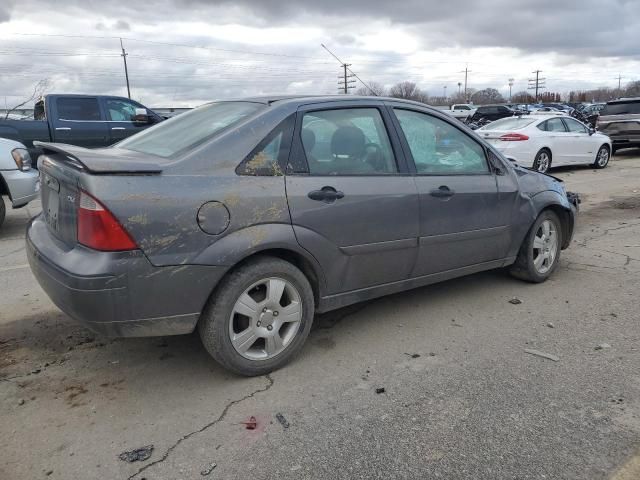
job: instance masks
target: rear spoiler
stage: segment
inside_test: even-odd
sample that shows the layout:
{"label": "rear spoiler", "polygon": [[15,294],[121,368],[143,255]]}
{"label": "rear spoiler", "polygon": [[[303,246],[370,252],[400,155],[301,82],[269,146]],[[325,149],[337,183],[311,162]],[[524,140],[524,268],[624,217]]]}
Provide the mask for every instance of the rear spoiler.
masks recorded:
{"label": "rear spoiler", "polygon": [[55,153],[63,155],[79,167],[95,174],[157,174],[162,172],[163,168],[156,162],[157,157],[150,155],[123,149],[111,148],[91,149],[65,144],[34,141],[34,146],[41,148],[44,154]]}

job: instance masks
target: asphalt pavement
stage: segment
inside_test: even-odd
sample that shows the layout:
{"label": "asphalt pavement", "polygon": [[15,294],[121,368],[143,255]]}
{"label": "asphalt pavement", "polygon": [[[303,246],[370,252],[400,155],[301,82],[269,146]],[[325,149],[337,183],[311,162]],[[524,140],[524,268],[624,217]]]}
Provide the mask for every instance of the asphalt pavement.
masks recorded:
{"label": "asphalt pavement", "polygon": [[[593,479],[638,480],[640,473],[640,159],[637,151],[622,152],[603,170],[580,167],[551,172],[584,197],[577,232],[556,273],[544,284],[534,285],[515,280],[502,271],[487,272],[375,300],[317,317],[305,350],[291,365],[268,376],[247,379],[230,375],[209,358],[196,335],[139,339],[110,339],[96,335],[73,322],[50,302],[30,273],[25,256],[24,231],[28,218],[39,210],[37,201],[25,209],[10,210],[0,234],[0,478],[5,479],[313,479]],[[136,462],[119,455],[144,447]]]}

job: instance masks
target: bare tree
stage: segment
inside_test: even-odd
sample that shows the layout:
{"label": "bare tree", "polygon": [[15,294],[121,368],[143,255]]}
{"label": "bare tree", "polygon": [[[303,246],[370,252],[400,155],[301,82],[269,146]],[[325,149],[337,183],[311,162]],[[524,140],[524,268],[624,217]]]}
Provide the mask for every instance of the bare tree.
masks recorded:
{"label": "bare tree", "polygon": [[504,97],[500,93],[499,91],[493,88],[487,88],[476,92],[473,96],[474,103],[481,104],[504,103],[505,101]]}
{"label": "bare tree", "polygon": [[517,92],[512,95],[512,101],[513,103],[517,103],[526,104],[535,103],[535,99],[531,94],[526,91],[519,91],[521,92]]}
{"label": "bare tree", "polygon": [[385,87],[381,84],[377,82],[368,82],[368,87],[363,86],[356,89],[355,94],[358,95],[367,96],[371,95],[378,96],[386,96],[387,94]]}
{"label": "bare tree", "polygon": [[8,119],[10,113],[16,110],[33,101],[37,101],[41,97],[42,97],[49,88],[51,84],[50,78],[45,78],[38,81],[35,85],[33,91],[30,96],[23,101],[17,105],[7,110],[4,119]]}
{"label": "bare tree", "polygon": [[392,86],[389,91],[389,96],[397,98],[412,100],[423,101],[419,99],[421,99],[423,95],[422,91],[417,86],[414,82],[407,81],[403,81]]}

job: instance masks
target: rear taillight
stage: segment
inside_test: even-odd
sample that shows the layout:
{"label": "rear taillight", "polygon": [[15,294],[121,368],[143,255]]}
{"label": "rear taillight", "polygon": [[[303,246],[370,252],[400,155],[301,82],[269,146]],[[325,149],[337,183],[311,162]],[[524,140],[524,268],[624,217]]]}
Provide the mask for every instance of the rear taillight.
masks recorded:
{"label": "rear taillight", "polygon": [[529,139],[529,136],[523,134],[517,133],[508,133],[499,137],[499,140],[504,141],[525,141]]}
{"label": "rear taillight", "polygon": [[79,243],[96,250],[105,251],[123,251],[136,249],[137,246],[131,237],[112,214],[98,201],[86,192],[81,191],[77,218],[77,238]]}

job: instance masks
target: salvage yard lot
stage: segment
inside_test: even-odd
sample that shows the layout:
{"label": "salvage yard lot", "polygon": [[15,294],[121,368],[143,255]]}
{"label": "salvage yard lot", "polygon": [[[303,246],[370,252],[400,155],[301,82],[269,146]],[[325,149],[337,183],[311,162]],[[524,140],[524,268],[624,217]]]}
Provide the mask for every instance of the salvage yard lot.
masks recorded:
{"label": "salvage yard lot", "polygon": [[[318,317],[307,348],[288,366],[266,377],[240,378],[227,373],[206,354],[197,336],[114,340],[97,336],[70,321],[51,304],[26,267],[23,233],[29,216],[38,212],[38,201],[23,210],[10,211],[0,236],[0,468],[0,479],[175,478],[295,478],[608,479],[640,449],[640,336],[638,302],[640,279],[640,159],[637,151],[621,151],[604,170],[577,168],[551,172],[565,180],[568,190],[582,193],[583,199],[575,238],[554,275],[545,284],[533,285],[514,280],[502,271],[487,272],[384,298]],[[149,445],[154,447],[149,460],[131,463],[118,459],[120,453]],[[559,357],[556,361],[525,353],[528,348]],[[257,427],[249,431],[245,424],[254,415]]]}

